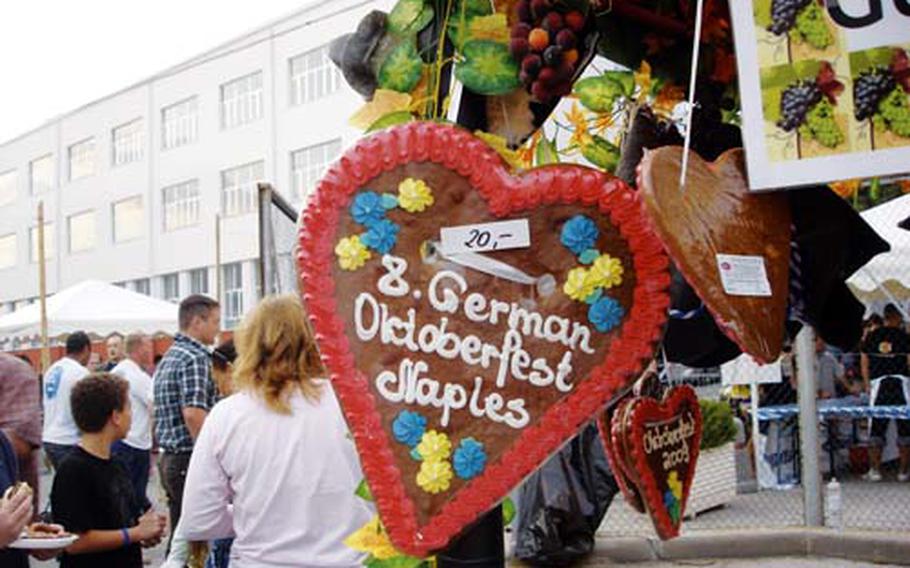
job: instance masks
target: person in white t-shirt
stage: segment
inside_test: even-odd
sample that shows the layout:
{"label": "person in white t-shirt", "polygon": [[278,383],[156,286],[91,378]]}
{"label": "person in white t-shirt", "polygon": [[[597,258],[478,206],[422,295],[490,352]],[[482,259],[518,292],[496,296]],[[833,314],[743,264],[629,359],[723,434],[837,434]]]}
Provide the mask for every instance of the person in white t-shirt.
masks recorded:
{"label": "person in white t-shirt", "polygon": [[235,536],[230,556],[230,568],[300,566],[343,567],[361,566],[365,557],[342,542],[373,516],[368,505],[354,494],[362,476],[353,441],[347,438],[347,427],[329,381],[320,378],[325,373],[301,304],[295,296],[266,297],[245,319],[235,334],[238,356],[234,366],[235,393],[215,405],[202,427],[191,457],[184,491],[180,525],[186,540],[212,540]]}
{"label": "person in white t-shirt", "polygon": [[44,376],[42,392],[44,415],[42,441],[45,452],[55,470],[59,468],[60,463],[74,450],[80,439],[80,432],[73,418],[70,402],[70,393],[74,385],[88,374],[87,364],[91,354],[91,341],[87,334],[81,331],[71,333],[66,339],[65,356],[50,366]]}
{"label": "person in white t-shirt", "polygon": [[132,408],[132,425],[126,437],[115,442],[112,447],[112,459],[123,464],[132,483],[137,500],[136,514],[140,515],[151,507],[146,491],[149,479],[150,467],[150,452],[152,445],[151,420],[153,409],[153,385],[151,376],[144,370],[152,365],[153,355],[153,347],[151,339],[143,334],[131,334],[126,338],[125,345],[126,358],[114,366],[111,372],[124,378],[129,384],[129,396]]}

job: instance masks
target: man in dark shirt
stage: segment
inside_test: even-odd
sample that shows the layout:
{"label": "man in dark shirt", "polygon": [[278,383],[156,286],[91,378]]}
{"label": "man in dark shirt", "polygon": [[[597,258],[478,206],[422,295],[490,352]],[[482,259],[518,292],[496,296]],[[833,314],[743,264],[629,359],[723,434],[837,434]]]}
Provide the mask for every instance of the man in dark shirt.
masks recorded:
{"label": "man in dark shirt", "polygon": [[[892,304],[888,304],[884,311],[885,325],[869,333],[862,346],[861,363],[861,371],[865,389],[870,393],[874,405],[882,406],[910,404],[907,399],[905,387],[910,370],[910,338],[903,328],[903,321],[900,311]],[[870,481],[880,481],[882,477],[880,471],[882,449],[889,419],[873,419],[871,423],[869,456],[870,460],[870,468],[865,478]],[[900,453],[899,481],[910,481],[910,420],[896,420]]]}
{"label": "man in dark shirt", "polygon": [[67,548],[61,560],[61,568],[139,568],[143,566],[140,546],[153,546],[160,541],[166,522],[165,517],[150,509],[138,519],[135,513],[136,499],[129,477],[122,465],[111,460],[111,444],[125,437],[132,425],[128,383],[119,377],[106,373],[95,373],[81,380],[72,388],[71,399],[73,417],[82,434],[79,445],[62,463],[56,474],[51,493],[51,505],[55,521],[79,536],[79,540]]}
{"label": "man in dark shirt", "polygon": [[181,302],[178,314],[180,330],[176,335],[173,343],[157,367],[153,379],[154,393],[155,434],[160,449],[159,470],[162,484],[168,499],[172,536],[180,517],[185,478],[195,440],[198,436],[207,415],[216,402],[216,389],[211,374],[211,356],[206,346],[213,344],[220,329],[220,307],[214,299],[201,295],[191,295]]}

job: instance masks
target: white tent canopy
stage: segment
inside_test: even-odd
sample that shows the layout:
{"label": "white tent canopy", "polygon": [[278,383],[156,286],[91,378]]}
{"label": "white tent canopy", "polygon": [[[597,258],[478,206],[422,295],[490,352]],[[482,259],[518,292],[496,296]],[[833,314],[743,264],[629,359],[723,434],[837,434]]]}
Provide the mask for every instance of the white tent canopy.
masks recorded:
{"label": "white tent canopy", "polygon": [[891,247],[891,251],[876,256],[849,278],[847,282],[859,299],[868,302],[883,302],[895,299],[901,301],[910,298],[910,232],[898,227],[898,223],[910,216],[910,193],[867,210],[860,215]]}
{"label": "white tent canopy", "polygon": [[[158,332],[175,333],[178,323],[178,305],[160,300],[99,281],[87,280],[60,291],[47,299],[48,337],[53,338],[79,330],[102,336],[117,332],[124,334],[135,332],[154,333]],[[40,306],[37,302],[0,317],[0,344],[15,339],[25,340],[40,335]]]}

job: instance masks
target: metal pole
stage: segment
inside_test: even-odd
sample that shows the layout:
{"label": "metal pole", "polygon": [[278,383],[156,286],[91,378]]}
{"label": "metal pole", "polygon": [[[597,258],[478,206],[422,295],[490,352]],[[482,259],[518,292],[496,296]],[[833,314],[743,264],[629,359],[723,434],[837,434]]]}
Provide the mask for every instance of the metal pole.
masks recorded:
{"label": "metal pole", "polygon": [[806,526],[823,526],[823,517],[822,485],[819,464],[819,443],[816,398],[817,394],[815,369],[814,332],[811,327],[804,325],[796,338],[794,349],[797,364],[800,444],[803,495],[804,499],[804,518]]}
{"label": "metal pole", "polygon": [[44,205],[42,200],[38,205],[38,240],[37,247],[39,271],[39,293],[40,315],[40,327],[41,341],[40,362],[41,374],[44,375],[50,365],[50,356],[48,334],[48,326],[46,304],[46,265],[44,219]]}
{"label": "metal pole", "polygon": [[754,471],[756,484],[756,490],[760,490],[759,475],[759,469],[761,457],[761,450],[759,442],[759,438],[760,422],[758,417],[759,405],[759,386],[756,381],[752,381],[750,385],[751,407],[752,446],[753,450]]}

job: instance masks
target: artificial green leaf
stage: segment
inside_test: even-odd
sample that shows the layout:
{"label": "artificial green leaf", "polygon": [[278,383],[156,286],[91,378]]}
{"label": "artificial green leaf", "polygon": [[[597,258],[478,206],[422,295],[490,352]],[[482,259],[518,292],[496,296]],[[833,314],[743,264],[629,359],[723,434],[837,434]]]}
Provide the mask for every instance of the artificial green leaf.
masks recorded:
{"label": "artificial green leaf", "polygon": [[762,28],[767,28],[772,24],[771,13],[771,0],[753,0],[753,5],[754,17],[756,25]]}
{"label": "artificial green leaf", "polygon": [[579,81],[575,84],[574,93],[579,99],[582,105],[591,111],[600,113],[607,112],[612,112],[615,101],[624,94],[622,85],[613,79],[605,75],[586,78]]}
{"label": "artificial green leaf", "polygon": [[503,525],[507,526],[511,523],[514,518],[516,513],[516,509],[514,503],[508,496],[502,503],[503,521]]}
{"label": "artificial green leaf", "polygon": [[407,31],[418,19],[424,10],[424,0],[399,0],[388,15],[387,20],[388,29],[390,33],[401,36],[406,35]]}
{"label": "artificial green leaf", "polygon": [[486,40],[467,41],[462,51],[464,59],[456,68],[456,78],[463,83],[465,87],[478,94],[485,95],[500,95],[508,93],[520,87],[518,65],[510,55],[508,46],[497,42]]}
{"label": "artificial green leaf", "polygon": [[590,162],[608,172],[614,172],[619,162],[620,156],[620,149],[602,137],[594,135],[582,145],[582,155]]}
{"label": "artificial green leaf", "polygon": [[414,115],[409,111],[397,111],[385,115],[381,117],[373,123],[366,129],[365,133],[373,132],[397,125],[406,123],[414,120]]}
{"label": "artificial green leaf", "polygon": [[425,28],[432,22],[435,14],[435,11],[432,5],[427,4],[423,6],[423,8],[417,18],[408,26],[404,29],[401,35],[406,37],[408,36],[415,35]]}
{"label": "artificial green leaf", "polygon": [[870,198],[874,201],[878,201],[881,196],[881,181],[879,177],[874,177],[870,182],[869,190],[869,194]]}
{"label": "artificial green leaf", "polygon": [[542,136],[538,143],[535,153],[535,164],[538,166],[559,163],[559,156],[554,141]]}
{"label": "artificial green leaf", "polygon": [[633,96],[635,89],[635,74],[630,71],[607,71],[601,74],[619,84],[622,90],[622,94],[630,98]]}
{"label": "artificial green leaf", "polygon": [[404,555],[384,559],[378,559],[374,557],[369,558],[364,564],[367,568],[421,568],[425,562],[421,559]]}
{"label": "artificial green leaf", "polygon": [[355,491],[355,495],[367,501],[371,502],[374,500],[368,485],[367,484],[365,479],[362,479],[360,483],[357,487]]}
{"label": "artificial green leaf", "polygon": [[493,14],[493,9],[490,0],[460,0],[453,5],[452,17],[457,17],[463,10],[465,14],[473,16],[483,16]]}
{"label": "artificial green leaf", "polygon": [[417,52],[415,40],[411,39],[403,42],[391,51],[381,66],[378,76],[378,83],[380,88],[392,90],[408,94],[418,83],[422,75],[423,65]]}
{"label": "artificial green leaf", "polygon": [[466,16],[462,20],[456,13],[450,20],[447,27],[447,34],[449,39],[457,51],[462,51],[464,44],[467,40],[470,29],[470,22],[473,16]]}

